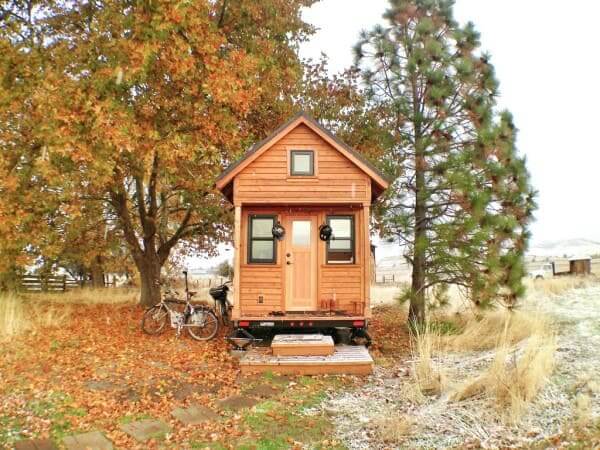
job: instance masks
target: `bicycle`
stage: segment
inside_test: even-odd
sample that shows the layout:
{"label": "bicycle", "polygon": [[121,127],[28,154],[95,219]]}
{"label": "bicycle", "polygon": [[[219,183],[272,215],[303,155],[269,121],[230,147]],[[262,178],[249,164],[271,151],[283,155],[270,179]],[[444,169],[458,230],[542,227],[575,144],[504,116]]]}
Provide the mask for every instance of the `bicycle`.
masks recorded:
{"label": "bicycle", "polygon": [[[142,329],[146,334],[153,335],[161,334],[164,330],[167,323],[167,318],[170,318],[171,327],[176,329],[176,336],[179,337],[183,328],[186,328],[192,338],[199,341],[206,341],[212,339],[217,333],[219,329],[219,321],[214,312],[210,307],[202,305],[192,305],[191,298],[197,293],[189,291],[187,276],[187,271],[184,271],[186,297],[184,301],[176,298],[176,293],[167,287],[159,303],[147,309],[143,316],[141,325]],[[177,311],[172,305],[185,305],[183,312]]]}
{"label": "bicycle", "polygon": [[209,293],[214,300],[215,304],[215,309],[217,312],[223,326],[229,326],[231,322],[231,311],[232,307],[231,303],[227,300],[227,293],[230,289],[229,286],[231,283],[231,281],[227,281],[219,286],[210,289]]}

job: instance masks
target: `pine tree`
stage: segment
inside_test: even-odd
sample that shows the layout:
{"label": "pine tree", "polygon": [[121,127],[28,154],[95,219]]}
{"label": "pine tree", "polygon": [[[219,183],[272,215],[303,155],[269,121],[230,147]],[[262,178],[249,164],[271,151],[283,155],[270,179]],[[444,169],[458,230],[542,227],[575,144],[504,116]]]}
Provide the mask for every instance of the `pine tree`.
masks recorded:
{"label": "pine tree", "polygon": [[423,323],[426,318],[426,292],[436,286],[452,284],[464,287],[475,303],[486,304],[502,295],[512,301],[522,293],[523,255],[528,239],[527,225],[534,209],[533,193],[524,161],[515,150],[515,128],[508,112],[498,116],[495,110],[498,85],[489,55],[480,51],[479,35],[471,22],[461,27],[453,18],[451,0],[392,0],[385,16],[389,24],[363,33],[355,49],[357,65],[368,88],[367,95],[380,111],[380,121],[385,137],[379,140],[387,144],[381,163],[396,180],[378,210],[383,232],[397,239],[406,251],[405,256],[412,266],[409,319],[413,324]]}

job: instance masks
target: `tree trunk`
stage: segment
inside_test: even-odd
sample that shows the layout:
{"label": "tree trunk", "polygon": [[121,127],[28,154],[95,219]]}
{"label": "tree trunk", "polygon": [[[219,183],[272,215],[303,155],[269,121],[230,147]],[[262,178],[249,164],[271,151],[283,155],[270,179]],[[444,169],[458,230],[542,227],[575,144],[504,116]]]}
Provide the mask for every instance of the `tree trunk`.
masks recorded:
{"label": "tree trunk", "polygon": [[92,262],[90,270],[91,270],[91,279],[93,288],[101,288],[105,287],[104,278],[104,273],[103,268],[101,264],[102,260],[101,256],[96,256]]}
{"label": "tree trunk", "polygon": [[425,292],[424,288],[426,279],[425,274],[425,267],[424,250],[415,251],[412,275],[411,294],[409,312],[409,322],[411,326],[419,326],[425,323],[426,319],[426,311]]}
{"label": "tree trunk", "polygon": [[426,280],[426,249],[424,242],[426,239],[426,212],[425,159],[421,148],[419,140],[416,140],[415,163],[415,210],[414,247],[412,278],[410,303],[408,319],[411,326],[419,326],[424,324],[426,320],[425,286]]}
{"label": "tree trunk", "polygon": [[140,304],[144,307],[149,307],[157,304],[160,300],[161,292],[159,283],[161,270],[161,265],[158,258],[154,257],[151,255],[144,255],[142,259],[136,263],[140,275],[141,287],[141,291]]}

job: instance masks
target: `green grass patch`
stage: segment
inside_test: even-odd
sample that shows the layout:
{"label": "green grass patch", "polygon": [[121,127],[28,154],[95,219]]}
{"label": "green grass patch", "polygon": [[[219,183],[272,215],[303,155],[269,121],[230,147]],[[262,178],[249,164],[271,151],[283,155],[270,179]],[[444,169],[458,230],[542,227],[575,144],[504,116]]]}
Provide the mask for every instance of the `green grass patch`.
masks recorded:
{"label": "green grass patch", "polygon": [[221,443],[209,442],[190,442],[190,448],[193,450],[202,450],[206,449],[217,450],[227,450],[227,447],[223,446]]}
{"label": "green grass patch", "polygon": [[285,450],[290,448],[290,442],[289,442],[282,438],[276,438],[274,439],[261,439],[251,444],[243,444],[237,447],[238,450]]}
{"label": "green grass patch", "polygon": [[428,323],[430,333],[441,335],[455,335],[459,334],[463,331],[461,327],[456,323],[449,320],[435,320]]}
{"label": "green grass patch", "polygon": [[263,374],[263,379],[267,382],[274,385],[284,385],[288,383],[289,383],[290,379],[288,377],[279,375],[274,373],[270,371],[268,371]]}
{"label": "green grass patch", "polygon": [[308,387],[314,385],[316,382],[316,378],[308,376],[299,376],[297,382],[303,386]]}
{"label": "green grass patch", "polygon": [[51,391],[43,398],[30,401],[26,404],[26,409],[33,415],[50,421],[50,435],[55,441],[59,441],[67,435],[73,433],[71,418],[85,416],[88,412],[83,408],[74,406],[72,398],[67,394],[61,392]]}
{"label": "green grass patch", "polygon": [[49,350],[52,352],[59,350],[61,346],[60,342],[54,339],[53,339],[50,344]]}
{"label": "green grass patch", "polygon": [[0,448],[12,448],[14,443],[27,437],[22,432],[25,422],[21,418],[17,418],[8,416],[0,416]]}
{"label": "green grass patch", "polygon": [[146,419],[150,419],[151,417],[149,414],[145,413],[138,413],[134,414],[128,414],[118,419],[118,422],[123,425],[131,423],[137,421]]}
{"label": "green grass patch", "polygon": [[326,395],[326,388],[334,387],[339,382],[334,378],[329,379],[324,383],[308,376],[298,378],[299,386],[287,393],[286,398],[280,401],[268,400],[258,404],[243,415],[243,423],[254,433],[261,436],[260,440],[249,442],[243,440],[234,445],[237,449],[273,450],[288,449],[295,443],[300,443],[304,446],[311,448],[331,447],[331,443],[323,444],[324,440],[333,433],[333,425],[326,416],[305,414],[305,410],[315,406],[322,402]]}

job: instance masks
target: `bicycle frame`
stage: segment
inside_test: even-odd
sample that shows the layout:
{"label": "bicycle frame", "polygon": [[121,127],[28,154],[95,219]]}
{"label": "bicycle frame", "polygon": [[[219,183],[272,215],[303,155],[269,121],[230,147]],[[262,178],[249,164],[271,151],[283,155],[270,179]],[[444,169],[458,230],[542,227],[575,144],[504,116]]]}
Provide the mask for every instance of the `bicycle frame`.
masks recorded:
{"label": "bicycle frame", "polygon": [[[185,327],[192,327],[198,325],[194,323],[187,325],[187,318],[197,311],[202,311],[208,308],[204,306],[195,306],[190,303],[189,300],[184,301],[172,299],[161,299],[160,305],[165,307],[169,315],[171,327],[176,329],[176,333],[177,337],[181,334],[181,330]],[[184,304],[185,308],[183,312],[177,311],[168,304]]]}

